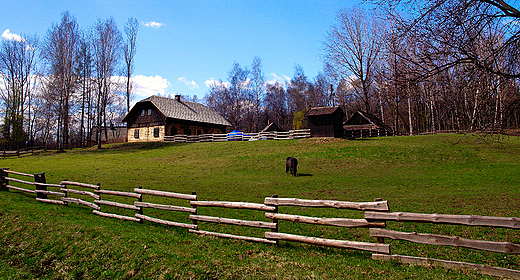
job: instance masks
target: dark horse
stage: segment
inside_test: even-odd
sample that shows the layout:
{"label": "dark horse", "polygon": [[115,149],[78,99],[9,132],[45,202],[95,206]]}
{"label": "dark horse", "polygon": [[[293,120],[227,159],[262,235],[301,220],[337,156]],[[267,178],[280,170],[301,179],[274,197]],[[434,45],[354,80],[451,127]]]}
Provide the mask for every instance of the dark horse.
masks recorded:
{"label": "dark horse", "polygon": [[298,162],[296,158],[292,157],[287,157],[286,162],[286,175],[290,170],[290,174],[293,176],[296,176],[297,172],[297,168]]}

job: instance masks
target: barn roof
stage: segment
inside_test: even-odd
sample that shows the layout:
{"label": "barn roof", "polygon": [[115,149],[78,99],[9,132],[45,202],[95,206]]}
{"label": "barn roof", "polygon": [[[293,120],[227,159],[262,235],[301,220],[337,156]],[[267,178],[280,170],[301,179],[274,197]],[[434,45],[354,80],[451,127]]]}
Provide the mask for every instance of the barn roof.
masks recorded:
{"label": "barn roof", "polygon": [[329,107],[315,107],[308,110],[305,115],[306,117],[310,116],[329,115],[334,114],[337,110],[341,110],[342,114],[343,112],[340,106],[336,106],[332,107],[328,106]]}
{"label": "barn roof", "polygon": [[387,125],[380,119],[376,116],[372,114],[366,112],[360,111],[356,111],[348,120],[344,122],[344,125],[347,126],[352,125],[369,124],[369,123],[381,128],[387,129],[391,128]]}
{"label": "barn roof", "polygon": [[139,101],[125,117],[123,121],[132,113],[139,103],[151,102],[162,114],[168,118],[172,118],[177,119],[197,122],[221,125],[230,126],[229,122],[218,113],[212,109],[202,104],[194,102],[185,101],[178,98],[173,99],[159,96],[152,96],[143,100]]}

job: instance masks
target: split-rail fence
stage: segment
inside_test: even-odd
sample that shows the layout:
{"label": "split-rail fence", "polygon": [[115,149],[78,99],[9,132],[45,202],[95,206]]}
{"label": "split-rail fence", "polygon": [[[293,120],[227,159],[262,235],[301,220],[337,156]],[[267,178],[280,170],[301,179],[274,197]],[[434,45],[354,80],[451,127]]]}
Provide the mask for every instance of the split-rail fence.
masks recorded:
{"label": "split-rail fence", "polygon": [[[275,195],[265,198],[263,203],[234,202],[226,201],[199,201],[196,192],[186,194],[147,189],[140,187],[129,192],[101,189],[100,183],[96,185],[63,180],[58,184],[46,184],[45,173],[28,174],[3,168],[0,171],[0,191],[20,191],[36,195],[36,200],[40,202],[64,205],[72,203],[92,208],[93,213],[101,216],[143,223],[144,221],[188,229],[190,233],[272,244],[276,244],[280,241],[297,242],[331,247],[351,249],[372,252],[372,258],[376,260],[393,260],[410,264],[472,270],[482,274],[520,279],[520,271],[511,269],[486,265],[413,256],[391,254],[390,245],[384,239],[399,240],[422,244],[462,247],[510,255],[520,255],[520,245],[509,242],[498,242],[466,239],[455,236],[449,236],[412,232],[404,232],[385,229],[387,222],[447,224],[465,226],[497,227],[512,230],[520,230],[520,219],[516,217],[497,217],[466,215],[453,215],[391,212],[387,201],[377,198],[370,202],[356,202],[329,200],[310,200],[294,198],[280,198]],[[376,238],[376,243],[312,237],[279,232],[280,221],[309,224],[317,226],[328,226],[348,228],[369,228],[370,237]],[[312,217],[290,214],[280,213],[279,206],[300,208],[311,207],[364,211],[364,219],[351,219],[342,217],[332,218]],[[265,221],[236,219],[203,215],[198,214],[198,208],[214,207],[260,211],[264,213]],[[205,223],[213,223],[257,228],[265,231],[262,237],[254,237],[204,230]],[[151,209],[187,213],[185,219],[192,222],[172,221],[150,216],[144,209]],[[124,215],[102,211],[105,206],[120,208],[135,213],[132,215]],[[143,201],[145,197],[160,197],[172,200],[172,204],[161,204]],[[119,201],[123,197],[134,200],[132,204]],[[177,205],[183,200],[187,206]]]}

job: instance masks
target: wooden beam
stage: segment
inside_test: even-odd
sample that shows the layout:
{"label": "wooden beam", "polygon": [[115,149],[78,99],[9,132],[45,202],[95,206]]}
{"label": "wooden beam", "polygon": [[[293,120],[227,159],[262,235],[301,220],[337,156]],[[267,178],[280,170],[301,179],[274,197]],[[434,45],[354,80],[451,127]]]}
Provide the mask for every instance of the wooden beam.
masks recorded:
{"label": "wooden beam", "polygon": [[265,232],[265,237],[269,239],[281,240],[299,242],[317,245],[332,247],[360,250],[381,253],[390,254],[389,244],[382,244],[362,242],[349,241],[341,240],[327,239],[312,237],[273,232]]}
{"label": "wooden beam", "polygon": [[65,196],[65,193],[61,192],[50,191],[42,190],[35,190],[36,193],[41,193],[49,195],[64,196]]}
{"label": "wooden beam", "polygon": [[196,220],[199,221],[216,223],[221,224],[228,224],[240,226],[244,226],[260,228],[274,229],[276,228],[276,224],[275,223],[256,221],[251,221],[235,219],[232,219],[217,217],[198,215],[191,215],[188,217],[192,220]]}
{"label": "wooden beam", "polygon": [[219,233],[206,231],[194,230],[190,229],[189,232],[197,234],[214,236],[222,238],[226,238],[242,240],[244,241],[257,242],[271,244],[276,244],[276,241],[270,240],[269,239],[252,237],[234,235],[230,234]]}
{"label": "wooden beam", "polygon": [[97,205],[93,203],[86,201],[82,200],[82,199],[66,197],[62,197],[61,200],[68,203],[74,203],[83,205],[87,206],[96,210],[100,210],[100,207]]}
{"label": "wooden beam", "polygon": [[14,178],[6,177],[5,176],[5,180],[10,181],[26,184],[31,185],[35,185],[35,183],[33,182],[26,181]]}
{"label": "wooden beam", "polygon": [[145,194],[159,196],[174,198],[188,200],[196,200],[198,196],[194,195],[190,195],[177,193],[162,191],[151,190],[147,189],[142,189],[136,188],[135,187],[134,192],[141,194]]}
{"label": "wooden beam", "polygon": [[142,195],[137,193],[131,192],[114,191],[110,190],[103,190],[99,189],[101,190],[95,190],[94,192],[97,194],[106,194],[119,196],[123,196],[137,198],[141,197]]}
{"label": "wooden beam", "polygon": [[464,215],[429,214],[428,214],[397,212],[373,212],[367,211],[365,214],[365,219],[370,220],[387,220],[409,222],[424,222],[448,224],[476,226],[501,227],[505,228],[520,229],[520,218],[514,217],[494,217],[486,216]]}
{"label": "wooden beam", "polygon": [[35,199],[40,202],[47,203],[56,204],[65,205],[66,203],[60,200],[47,199],[37,198]]}
{"label": "wooden beam", "polygon": [[247,209],[265,211],[274,211],[276,207],[272,206],[268,206],[264,204],[254,203],[237,202],[217,201],[192,201],[189,203],[193,206],[212,207],[220,207],[238,209]]}
{"label": "wooden beam", "polygon": [[109,213],[102,212],[97,210],[93,210],[93,213],[100,216],[114,218],[131,221],[140,222],[140,219],[133,217],[121,215]]}
{"label": "wooden beam", "polygon": [[429,234],[423,234],[402,232],[383,229],[370,228],[370,237],[377,237],[390,238],[396,240],[403,240],[416,243],[435,245],[440,245],[458,247],[462,247],[486,251],[508,254],[520,254],[520,245],[508,242],[496,242],[476,240],[466,239],[458,237]]}
{"label": "wooden beam", "polygon": [[193,229],[197,230],[197,226],[192,224],[188,224],[176,222],[169,221],[160,219],[154,218],[147,216],[139,214],[135,214],[135,217],[140,219],[156,223],[172,226],[184,228]]}
{"label": "wooden beam", "polygon": [[95,200],[94,203],[98,204],[111,206],[121,208],[133,210],[138,211],[140,210],[140,208],[134,205],[122,203],[110,201],[104,200]]}
{"label": "wooden beam", "polygon": [[25,192],[36,194],[36,191],[34,190],[30,190],[22,188],[9,185],[6,185],[7,188],[20,191]]}
{"label": "wooden beam", "polygon": [[64,180],[59,183],[62,185],[69,185],[83,187],[89,188],[97,190],[101,189],[99,185],[86,184],[84,183],[75,182]]}
{"label": "wooden beam", "polygon": [[378,221],[374,222],[370,222],[364,219],[333,218],[321,218],[301,216],[295,215],[283,214],[269,213],[265,213],[266,218],[273,219],[282,220],[312,224],[320,225],[333,226],[352,228],[359,227],[385,227],[385,222],[380,222]]}
{"label": "wooden beam", "polygon": [[100,196],[91,192],[86,191],[82,191],[66,188],[61,188],[60,190],[64,192],[68,192],[80,195],[85,195],[89,196],[94,199],[100,199]]}
{"label": "wooden beam", "polygon": [[34,177],[34,175],[32,174],[23,173],[9,170],[5,169],[4,171],[7,173],[18,175],[30,177]]}
{"label": "wooden beam", "polygon": [[398,261],[405,264],[409,264],[427,266],[438,266],[443,267],[447,269],[465,269],[476,272],[481,274],[494,276],[499,277],[507,277],[515,279],[520,279],[520,271],[511,269],[490,266],[463,262],[457,262],[453,261],[443,260],[428,258],[407,256],[399,255],[395,255],[373,254],[372,257],[375,260],[393,260]]}
{"label": "wooden beam", "polygon": [[366,210],[385,211],[389,211],[388,201],[366,202],[350,202],[344,201],[322,200],[309,200],[294,198],[276,198],[266,197],[263,203],[267,205],[284,206],[290,206],[313,207],[326,207],[340,209],[346,209],[368,211]]}
{"label": "wooden beam", "polygon": [[196,209],[194,208],[184,207],[171,205],[157,204],[152,203],[140,202],[136,201],[138,202],[134,202],[134,205],[138,207],[151,208],[163,210],[175,211],[191,213],[196,213]]}

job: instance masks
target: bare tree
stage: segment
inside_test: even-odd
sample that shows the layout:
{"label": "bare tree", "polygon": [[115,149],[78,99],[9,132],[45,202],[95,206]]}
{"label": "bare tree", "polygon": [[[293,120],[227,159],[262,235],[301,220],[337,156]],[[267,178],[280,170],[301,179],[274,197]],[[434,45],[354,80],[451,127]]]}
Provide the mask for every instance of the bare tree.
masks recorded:
{"label": "bare tree", "polygon": [[2,41],[0,52],[0,77],[1,81],[4,86],[0,88],[0,94],[4,107],[4,122],[3,129],[4,137],[9,143],[17,145],[27,139],[32,142],[33,139],[32,116],[31,112],[36,78],[38,43],[37,37],[20,36],[20,38]]}
{"label": "bare tree", "polygon": [[122,37],[113,18],[105,20],[99,20],[94,28],[93,42],[94,54],[94,64],[96,76],[97,92],[96,110],[97,112],[97,146],[101,149],[101,130],[104,125],[105,138],[108,138],[107,126],[106,109],[109,103],[110,94],[115,94],[113,77],[115,76],[118,65],[120,61],[122,41]]}
{"label": "bare tree", "polygon": [[250,92],[252,105],[252,113],[251,111],[252,118],[251,123],[252,121],[251,130],[253,132],[257,132],[259,128],[260,121],[261,107],[265,93],[265,77],[262,71],[261,59],[259,57],[255,57],[252,64],[251,69],[251,88]]}
{"label": "bare tree", "polygon": [[79,28],[75,18],[67,12],[64,12],[60,25],[53,25],[47,35],[43,56],[47,61],[49,65],[49,81],[48,85],[55,97],[55,102],[57,103],[58,117],[58,123],[56,137],[56,141],[59,149],[63,149],[63,145],[69,145],[69,128],[70,120],[69,116],[72,99],[77,80],[75,60],[79,44]]}
{"label": "bare tree", "polygon": [[136,52],[136,44],[137,34],[139,26],[138,22],[136,18],[130,17],[127,22],[125,26],[124,31],[126,35],[126,40],[124,49],[124,53],[126,70],[125,75],[126,73],[126,97],[127,113],[130,109],[130,104],[132,88],[131,81],[131,76],[135,67],[134,66],[134,61],[133,59]]}
{"label": "bare tree", "polygon": [[[327,38],[323,43],[325,52],[324,57],[325,62],[338,71],[338,75],[342,80],[350,81],[357,90],[364,103],[365,109],[369,113],[371,110],[372,86],[377,59],[381,46],[381,41],[379,37],[379,32],[382,26],[375,16],[367,13],[363,8],[354,8],[350,10],[343,10],[338,14],[337,25],[333,26],[329,32]],[[355,84],[355,80],[360,81]]]}

